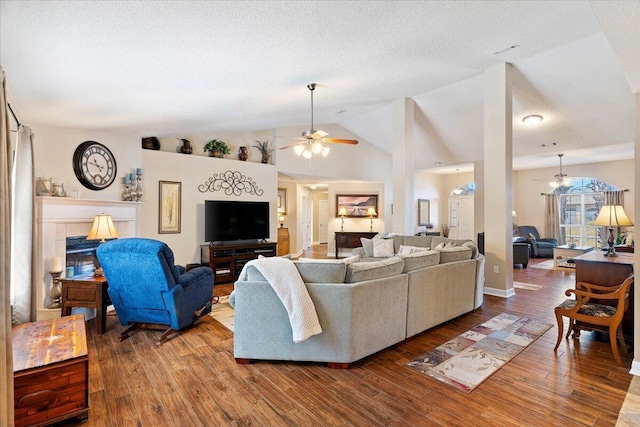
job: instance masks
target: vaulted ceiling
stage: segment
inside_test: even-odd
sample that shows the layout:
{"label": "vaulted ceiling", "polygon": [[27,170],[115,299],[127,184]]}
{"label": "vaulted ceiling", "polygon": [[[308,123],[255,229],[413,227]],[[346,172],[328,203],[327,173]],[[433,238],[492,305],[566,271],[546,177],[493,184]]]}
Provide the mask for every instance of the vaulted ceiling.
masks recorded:
{"label": "vaulted ceiling", "polygon": [[[0,1],[0,62],[7,75],[9,97],[23,122],[75,128],[115,130],[143,136],[160,136],[257,130],[310,124],[308,83],[316,82],[314,123],[336,123],[385,151],[391,152],[391,102],[407,96],[416,100],[415,132],[420,154],[416,160],[416,169],[451,167],[483,159],[483,70],[495,64],[508,61],[514,65],[513,111],[514,167],[555,166],[558,153],[564,152],[566,164],[633,157],[633,87],[640,79],[640,60],[637,56],[640,31],[630,23],[640,20],[640,2],[530,1],[399,2],[305,1],[246,1],[210,2],[188,1],[81,1]],[[540,125],[528,128],[520,119],[531,113],[545,117]]]}

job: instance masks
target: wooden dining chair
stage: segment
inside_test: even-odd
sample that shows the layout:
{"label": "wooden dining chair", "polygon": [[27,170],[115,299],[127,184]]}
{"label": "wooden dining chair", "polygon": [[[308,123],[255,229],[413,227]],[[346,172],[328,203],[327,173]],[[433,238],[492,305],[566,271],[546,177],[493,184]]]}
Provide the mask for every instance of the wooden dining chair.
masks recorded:
{"label": "wooden dining chair", "polygon": [[[629,304],[629,293],[634,280],[633,273],[621,284],[613,287],[600,286],[584,282],[578,282],[575,289],[565,290],[565,296],[575,295],[575,299],[568,299],[555,308],[555,314],[558,325],[558,336],[554,351],[558,349],[563,333],[563,316],[569,317],[569,327],[566,335],[567,339],[576,326],[576,322],[584,323],[584,329],[593,330],[603,332],[608,332],[613,355],[618,365],[622,365],[617,343],[618,339],[625,355],[627,350],[622,331],[622,320]],[[599,301],[611,301],[616,305],[607,305]],[[574,338],[578,335],[574,333]]]}

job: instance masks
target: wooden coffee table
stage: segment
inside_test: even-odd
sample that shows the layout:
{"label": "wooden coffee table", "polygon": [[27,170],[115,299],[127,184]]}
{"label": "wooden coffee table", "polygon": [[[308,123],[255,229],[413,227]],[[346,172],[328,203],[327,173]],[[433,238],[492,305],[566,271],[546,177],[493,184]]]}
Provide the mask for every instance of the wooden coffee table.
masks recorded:
{"label": "wooden coffee table", "polygon": [[566,263],[559,264],[557,259],[569,259],[589,252],[593,250],[593,247],[587,246],[576,246],[572,247],[568,245],[562,245],[554,247],[553,252],[554,268],[575,268],[575,265]]}

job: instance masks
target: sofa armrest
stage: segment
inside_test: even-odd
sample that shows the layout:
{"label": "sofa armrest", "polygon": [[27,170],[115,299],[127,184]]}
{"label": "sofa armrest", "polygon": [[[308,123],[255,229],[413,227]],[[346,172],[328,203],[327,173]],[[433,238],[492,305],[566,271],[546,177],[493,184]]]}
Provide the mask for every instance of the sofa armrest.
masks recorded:
{"label": "sofa armrest", "polygon": [[551,243],[555,246],[557,246],[557,239],[555,238],[542,238],[538,241],[544,242]]}
{"label": "sofa armrest", "polygon": [[183,274],[178,278],[177,284],[181,285],[183,288],[187,288],[193,284],[198,283],[209,280],[213,281],[213,273],[210,267],[203,266],[201,267],[194,268]]}
{"label": "sofa armrest", "polygon": [[364,257],[365,253],[364,248],[362,247],[357,247],[352,250],[352,255],[359,255],[360,257]]}

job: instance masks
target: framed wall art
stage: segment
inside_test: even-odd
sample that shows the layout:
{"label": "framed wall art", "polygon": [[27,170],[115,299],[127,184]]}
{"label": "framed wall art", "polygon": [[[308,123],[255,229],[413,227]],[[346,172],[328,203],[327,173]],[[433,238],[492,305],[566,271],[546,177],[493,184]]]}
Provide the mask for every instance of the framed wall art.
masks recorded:
{"label": "framed wall art", "polygon": [[378,195],[336,195],[336,217],[342,217],[338,213],[342,207],[346,211],[345,217],[370,217],[368,211],[372,206],[375,210],[373,217],[377,218],[379,213],[378,204]]}
{"label": "framed wall art", "polygon": [[181,233],[181,182],[165,181],[159,181],[159,213],[158,234],[164,234]]}
{"label": "framed wall art", "polygon": [[277,197],[277,212],[280,213],[287,214],[287,190],[284,188],[278,188]]}

